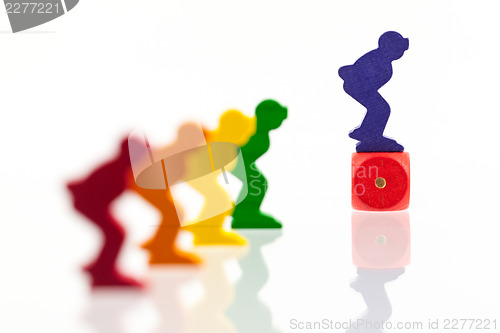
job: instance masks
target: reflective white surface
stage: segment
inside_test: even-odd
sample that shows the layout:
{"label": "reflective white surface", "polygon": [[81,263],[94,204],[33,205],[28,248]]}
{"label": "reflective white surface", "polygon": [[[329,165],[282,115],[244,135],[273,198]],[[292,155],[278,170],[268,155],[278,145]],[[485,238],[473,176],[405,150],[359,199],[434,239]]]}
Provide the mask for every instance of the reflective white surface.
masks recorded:
{"label": "reflective white surface", "polygon": [[[37,29],[54,33],[0,34],[2,49],[0,67],[2,163],[0,169],[0,332],[173,332],[211,321],[223,331],[250,329],[276,332],[300,332],[291,328],[290,321],[313,322],[325,319],[343,322],[370,315],[394,322],[424,322],[466,318],[499,320],[500,292],[498,261],[500,232],[498,212],[500,159],[498,155],[499,26],[497,1],[440,1],[313,1],[179,1],[83,0],[70,13]],[[114,209],[130,235],[120,260],[124,271],[150,282],[144,292],[116,296],[92,294],[80,267],[92,258],[100,245],[100,234],[84,219],[73,211],[63,184],[84,175],[114,154],[122,137],[143,124],[154,143],[169,142],[185,119],[195,118],[212,129],[225,109],[238,108],[250,116],[260,101],[272,97],[288,107],[288,119],[271,136],[271,149],[257,163],[270,182],[263,208],[285,224],[282,236],[261,247],[262,257],[251,242],[247,257],[222,257],[198,269],[157,276],[147,266],[147,256],[138,246],[152,234],[158,213],[130,192],[117,201]],[[375,47],[379,35],[393,29],[410,38],[410,48],[394,65],[394,77],[380,91],[393,109],[386,132],[404,145],[411,157],[412,198],[410,208],[411,262],[400,275],[378,276],[361,273],[353,263],[350,197],[350,157],[356,144],[346,134],[360,123],[364,110],[344,92],[337,70]],[[196,323],[190,320],[195,313],[215,315]],[[0,17],[0,30],[9,30],[6,14]],[[217,299],[209,313],[205,296]],[[263,319],[248,322],[247,310]],[[217,273],[220,279],[210,280],[211,273]]]}

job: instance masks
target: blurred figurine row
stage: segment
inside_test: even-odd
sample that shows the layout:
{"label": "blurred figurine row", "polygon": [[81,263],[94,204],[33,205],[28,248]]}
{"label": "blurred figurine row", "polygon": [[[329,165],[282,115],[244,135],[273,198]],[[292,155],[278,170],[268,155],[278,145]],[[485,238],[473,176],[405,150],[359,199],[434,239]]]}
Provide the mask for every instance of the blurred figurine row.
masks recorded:
{"label": "blurred figurine row", "polygon": [[[133,191],[146,200],[161,213],[161,220],[152,238],[141,246],[150,253],[150,265],[179,264],[197,264],[201,261],[195,254],[182,251],[175,245],[180,229],[192,232],[194,245],[201,246],[223,245],[240,246],[247,242],[233,229],[254,228],[282,228],[281,222],[260,211],[268,186],[266,179],[256,164],[257,160],[268,151],[270,144],[269,132],[278,128],[287,117],[287,108],[272,100],[265,100],[257,106],[254,117],[248,117],[236,110],[229,110],[220,117],[218,128],[212,131],[192,123],[183,124],[179,129],[176,141],[165,147],[152,147],[145,135],[135,132],[123,139],[117,156],[96,168],[83,178],[66,184],[73,198],[74,208],[99,228],[105,238],[98,257],[83,268],[90,275],[93,287],[125,286],[140,287],[141,283],[121,273],[117,267],[117,259],[126,236],[125,229],[112,213],[111,204],[126,191]],[[192,221],[183,221],[184,210],[172,195],[172,187],[180,183],[186,183],[203,196],[204,202],[198,217]],[[224,184],[229,182],[228,172],[242,183],[239,197],[234,201],[220,182],[221,176]],[[227,216],[232,216],[231,230],[222,227]]]}

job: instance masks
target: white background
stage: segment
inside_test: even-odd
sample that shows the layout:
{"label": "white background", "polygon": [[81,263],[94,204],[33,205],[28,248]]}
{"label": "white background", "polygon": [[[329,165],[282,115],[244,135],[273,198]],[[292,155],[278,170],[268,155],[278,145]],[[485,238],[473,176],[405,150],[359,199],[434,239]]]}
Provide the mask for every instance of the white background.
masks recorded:
{"label": "white background", "polygon": [[[356,144],[346,134],[361,122],[365,110],[344,92],[336,71],[376,47],[379,35],[391,29],[410,39],[410,48],[401,59],[393,63],[394,77],[381,91],[393,110],[385,134],[397,139],[410,154],[412,171],[411,216],[412,262],[404,275],[387,287],[393,310],[392,320],[426,321],[430,318],[487,318],[500,320],[500,289],[498,281],[500,159],[498,155],[498,105],[500,65],[498,6],[496,1],[263,1],[82,0],[72,11],[56,20],[23,33],[11,34],[6,14],[0,17],[1,168],[0,174],[0,330],[4,332],[94,332],[85,317],[92,305],[87,278],[79,270],[95,255],[100,243],[98,231],[73,211],[64,183],[87,174],[93,167],[115,155],[121,138],[137,126],[149,126],[163,135],[166,142],[174,137],[177,126],[187,119],[198,119],[213,128],[222,112],[234,107],[251,116],[257,103],[270,97],[287,106],[289,117],[271,136],[271,150],[257,163],[269,180],[269,190],[263,208],[284,223],[283,235],[264,250],[271,277],[259,295],[273,313],[274,326],[288,333],[290,318],[307,320],[356,318],[366,307],[360,295],[348,286],[357,273],[351,259],[350,158]],[[124,270],[139,277],[147,277],[146,254],[137,246],[154,231],[149,227],[157,217],[155,212],[131,193],[116,202],[131,234],[121,260]],[[158,315],[151,304],[133,307],[123,332],[153,332]],[[189,304],[196,304],[195,293],[185,289]],[[236,262],[228,270],[238,273]]]}

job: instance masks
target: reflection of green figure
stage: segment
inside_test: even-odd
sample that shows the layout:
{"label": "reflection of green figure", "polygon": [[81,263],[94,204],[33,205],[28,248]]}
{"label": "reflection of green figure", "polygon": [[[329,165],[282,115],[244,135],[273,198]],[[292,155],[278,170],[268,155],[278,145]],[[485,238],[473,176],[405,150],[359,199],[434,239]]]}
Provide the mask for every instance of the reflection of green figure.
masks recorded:
{"label": "reflection of green figure", "polygon": [[229,319],[232,320],[239,333],[278,333],[281,331],[273,326],[272,312],[268,305],[259,298],[259,293],[269,280],[270,275],[270,271],[264,259],[262,251],[262,247],[273,242],[282,235],[282,230],[255,230],[249,230],[241,231],[242,236],[249,240],[250,249],[247,255],[238,259],[242,272],[241,279],[236,283],[235,288],[236,294],[233,302],[226,312]]}
{"label": "reflection of green figure", "polygon": [[[267,190],[267,181],[255,164],[256,160],[268,151],[270,144],[269,132],[281,126],[283,120],[287,118],[287,108],[272,100],[267,100],[260,103],[257,107],[255,112],[256,118],[256,132],[245,145],[241,148],[247,181],[245,185],[248,190],[247,196],[242,200],[238,199],[238,203],[234,210],[233,215],[232,228],[280,228],[283,226],[272,217],[262,213],[260,208]],[[244,191],[239,195],[244,195]]]}

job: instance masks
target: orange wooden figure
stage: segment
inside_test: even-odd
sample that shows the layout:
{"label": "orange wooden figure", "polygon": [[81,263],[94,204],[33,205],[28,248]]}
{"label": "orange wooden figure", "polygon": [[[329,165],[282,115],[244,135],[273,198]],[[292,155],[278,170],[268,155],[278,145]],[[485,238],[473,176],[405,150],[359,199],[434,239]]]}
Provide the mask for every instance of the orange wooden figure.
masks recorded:
{"label": "orange wooden figure", "polygon": [[[173,164],[168,166],[170,172],[167,180],[167,167],[164,159],[182,152],[203,143],[204,139],[202,129],[191,123],[186,123],[179,128],[178,135],[176,141],[169,145],[158,149],[150,150],[151,154],[156,155],[155,162],[146,170],[135,179],[135,174],[130,179],[130,187],[161,212],[162,217],[155,234],[149,241],[142,245],[150,254],[150,264],[195,264],[201,262],[196,255],[184,252],[177,248],[176,243],[177,236],[181,228],[179,213],[183,213],[179,206],[175,204],[171,194],[170,185],[179,182],[184,174],[186,168],[184,159],[180,158],[176,159]],[[137,162],[136,156],[133,156],[133,161]],[[134,151],[134,146],[130,148]],[[147,143],[149,149],[149,143]]]}

